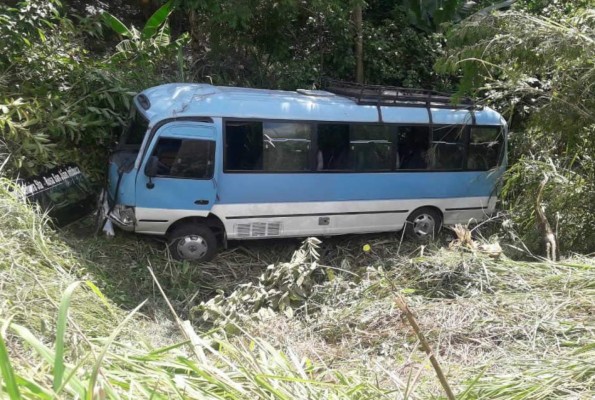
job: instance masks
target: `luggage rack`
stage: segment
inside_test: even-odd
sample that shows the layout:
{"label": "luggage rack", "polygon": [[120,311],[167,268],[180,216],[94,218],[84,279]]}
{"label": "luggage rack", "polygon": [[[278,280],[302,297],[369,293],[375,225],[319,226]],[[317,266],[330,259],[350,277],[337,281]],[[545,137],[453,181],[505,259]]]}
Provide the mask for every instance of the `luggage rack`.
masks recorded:
{"label": "luggage rack", "polygon": [[328,78],[322,79],[322,89],[328,92],[353,99],[358,104],[363,105],[386,106],[415,107],[456,109],[464,109],[471,110],[480,109],[483,107],[477,104],[469,98],[464,98],[458,99],[455,103],[453,96],[449,94],[430,90],[405,88],[389,86],[357,84]]}

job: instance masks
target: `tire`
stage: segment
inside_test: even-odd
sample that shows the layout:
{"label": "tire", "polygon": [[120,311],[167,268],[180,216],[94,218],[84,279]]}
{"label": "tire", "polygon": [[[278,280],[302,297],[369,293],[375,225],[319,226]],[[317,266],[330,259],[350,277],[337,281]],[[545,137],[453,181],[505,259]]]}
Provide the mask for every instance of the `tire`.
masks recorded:
{"label": "tire", "polygon": [[413,211],[407,219],[405,231],[406,235],[411,239],[421,243],[426,243],[436,238],[442,227],[442,217],[440,212],[433,208],[429,207],[423,207]]}
{"label": "tire", "polygon": [[215,255],[217,251],[217,241],[215,235],[211,229],[205,225],[199,224],[184,224],[174,229],[168,236],[168,248],[173,258],[177,260],[185,260],[195,262],[206,262],[211,260]]}

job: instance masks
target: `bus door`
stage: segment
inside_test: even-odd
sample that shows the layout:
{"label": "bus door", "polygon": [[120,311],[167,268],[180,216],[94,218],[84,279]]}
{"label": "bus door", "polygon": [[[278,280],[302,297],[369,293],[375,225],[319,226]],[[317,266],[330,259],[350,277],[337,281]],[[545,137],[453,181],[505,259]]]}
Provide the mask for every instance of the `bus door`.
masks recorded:
{"label": "bus door", "polygon": [[149,233],[163,233],[163,227],[181,218],[191,216],[207,216],[217,197],[217,185],[214,177],[215,163],[216,129],[212,124],[185,121],[169,123],[160,128],[151,143],[140,167],[136,182],[136,209],[137,231]]}

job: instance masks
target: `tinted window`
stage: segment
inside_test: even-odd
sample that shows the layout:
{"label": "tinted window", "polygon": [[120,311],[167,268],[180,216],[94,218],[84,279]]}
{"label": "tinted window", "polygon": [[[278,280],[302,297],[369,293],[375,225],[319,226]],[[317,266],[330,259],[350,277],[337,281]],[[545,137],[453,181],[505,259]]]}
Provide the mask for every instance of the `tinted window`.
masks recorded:
{"label": "tinted window", "polygon": [[318,143],[317,166],[317,170],[347,170],[351,169],[350,141],[349,132],[349,125],[345,124],[318,124]]}
{"label": "tinted window", "polygon": [[350,151],[352,155],[353,166],[356,171],[389,171],[392,169],[393,161],[392,155],[393,151],[392,146],[394,129],[389,126],[375,125],[358,125],[351,125],[350,142]]}
{"label": "tinted window", "polygon": [[231,170],[242,171],[263,170],[263,126],[262,122],[226,121],[225,144],[225,170]]}
{"label": "tinted window", "polygon": [[397,148],[398,150],[396,163],[399,169],[413,170],[428,169],[428,162],[430,143],[429,128],[426,126],[399,126],[398,131],[398,137]]}
{"label": "tinted window", "polygon": [[431,147],[429,151],[428,160],[431,169],[436,170],[451,170],[462,169],[463,167],[465,140],[465,126],[445,126],[443,127],[435,127],[433,130]]}
{"label": "tinted window", "polygon": [[265,171],[305,171],[310,170],[310,161],[311,137],[312,125],[303,123],[269,122],[264,122],[264,143],[263,166]]}
{"label": "tinted window", "polygon": [[503,130],[499,127],[472,127],[470,133],[470,142],[468,151],[467,168],[473,170],[488,170],[497,166],[499,162],[503,141]]}
{"label": "tinted window", "polygon": [[159,161],[157,175],[173,177],[203,179],[209,179],[213,177],[215,146],[215,142],[206,140],[164,138],[160,138],[153,152],[153,156],[157,157]]}
{"label": "tinted window", "polygon": [[148,120],[145,119],[139,111],[138,112],[134,106],[131,112],[131,116],[130,123],[124,132],[123,136],[124,138],[123,143],[129,145],[139,145],[142,143],[144,136],[148,129]]}

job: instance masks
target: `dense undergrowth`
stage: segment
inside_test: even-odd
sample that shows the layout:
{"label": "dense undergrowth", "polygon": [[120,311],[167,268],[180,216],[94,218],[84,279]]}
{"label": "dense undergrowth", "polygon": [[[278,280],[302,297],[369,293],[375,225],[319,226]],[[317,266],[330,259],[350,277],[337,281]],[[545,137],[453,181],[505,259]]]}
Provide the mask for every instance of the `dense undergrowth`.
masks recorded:
{"label": "dense undergrowth", "polygon": [[[595,317],[595,261],[584,257],[557,262],[497,260],[467,248],[418,248],[392,234],[317,240],[244,243],[233,244],[210,264],[199,267],[170,260],[161,243],[121,233],[114,241],[92,236],[92,229],[84,222],[58,234],[51,230],[42,216],[23,202],[8,180],[1,179],[0,210],[5,224],[1,232],[0,293],[1,336],[9,358],[0,350],[2,377],[0,397],[48,398],[57,397],[114,398],[341,398],[364,399],[441,397],[443,392],[415,335],[394,302],[395,292],[405,296],[439,359],[451,385],[460,398],[590,398],[595,392]],[[169,300],[164,300],[148,269],[149,265]],[[361,250],[365,243],[371,246],[369,253]]]}
{"label": "dense undergrowth", "polygon": [[[6,179],[0,177],[0,211],[5,224],[1,232],[0,293],[0,367],[1,373],[0,398],[110,398],[265,398],[381,398],[385,391],[354,376],[318,366],[288,349],[284,352],[261,339],[247,335],[232,344],[223,334],[205,333],[199,336],[189,324],[177,319],[173,313],[166,318],[159,305],[143,302],[131,312],[120,308],[94,284],[94,272],[105,274],[100,286],[109,281],[109,272],[127,267],[112,258],[102,265],[81,255],[76,247],[71,248],[46,225],[45,219],[23,201],[15,187]],[[138,294],[156,300],[150,291]]]}
{"label": "dense undergrowth", "polygon": [[[443,391],[414,333],[393,300],[396,293],[405,296],[458,398],[540,399],[545,398],[591,399],[595,394],[595,266],[593,257],[573,255],[556,263],[534,257],[517,237],[528,239],[530,249],[539,251],[542,233],[535,229],[535,207],[542,206],[557,232],[564,255],[593,251],[593,114],[593,13],[580,2],[559,12],[555,1],[553,15],[533,15],[521,9],[502,14],[478,15],[452,31],[443,68],[462,75],[468,89],[503,110],[510,108],[512,164],[504,188],[518,234],[493,235],[488,241],[500,242],[509,256],[496,259],[466,246],[447,247],[445,240],[421,249],[393,234],[317,239],[234,243],[210,264],[198,266],[172,261],[161,243],[120,232],[114,241],[95,236],[88,221],[56,233],[38,211],[27,205],[9,179],[0,179],[0,398],[196,398],[357,399],[442,397]],[[96,179],[103,173],[106,151],[115,140],[135,91],[157,83],[188,79],[189,65],[220,83],[291,85],[318,77],[318,60],[345,67],[350,49],[348,9],[342,9],[334,32],[325,32],[325,12],[336,13],[322,1],[320,17],[300,27],[314,42],[300,41],[293,60],[267,56],[266,45],[251,54],[252,36],[229,35],[218,38],[223,46],[208,54],[208,38],[192,36],[190,46],[202,48],[204,58],[185,57],[187,35],[173,41],[165,19],[145,31],[111,22],[118,35],[116,48],[92,42],[106,40],[106,25],[95,19],[63,15],[58,1],[25,1],[12,8],[0,4],[0,98],[0,163],[3,175],[22,176],[67,161],[77,161]],[[419,39],[424,47],[435,44],[412,29],[397,32],[394,21],[405,24],[401,9],[390,19],[377,15],[379,26],[363,26],[371,35],[365,46],[373,58],[366,73],[374,79],[411,86],[434,79],[428,66],[437,53],[415,52],[418,61],[396,67],[392,57]],[[546,175],[549,179],[542,204],[534,204],[536,189]],[[233,30],[228,20],[197,19],[198,26],[218,25]],[[337,36],[343,40],[338,56],[324,40]],[[321,34],[321,57],[311,50]],[[277,56],[290,57],[285,45]],[[251,14],[258,22],[263,15]]]}

